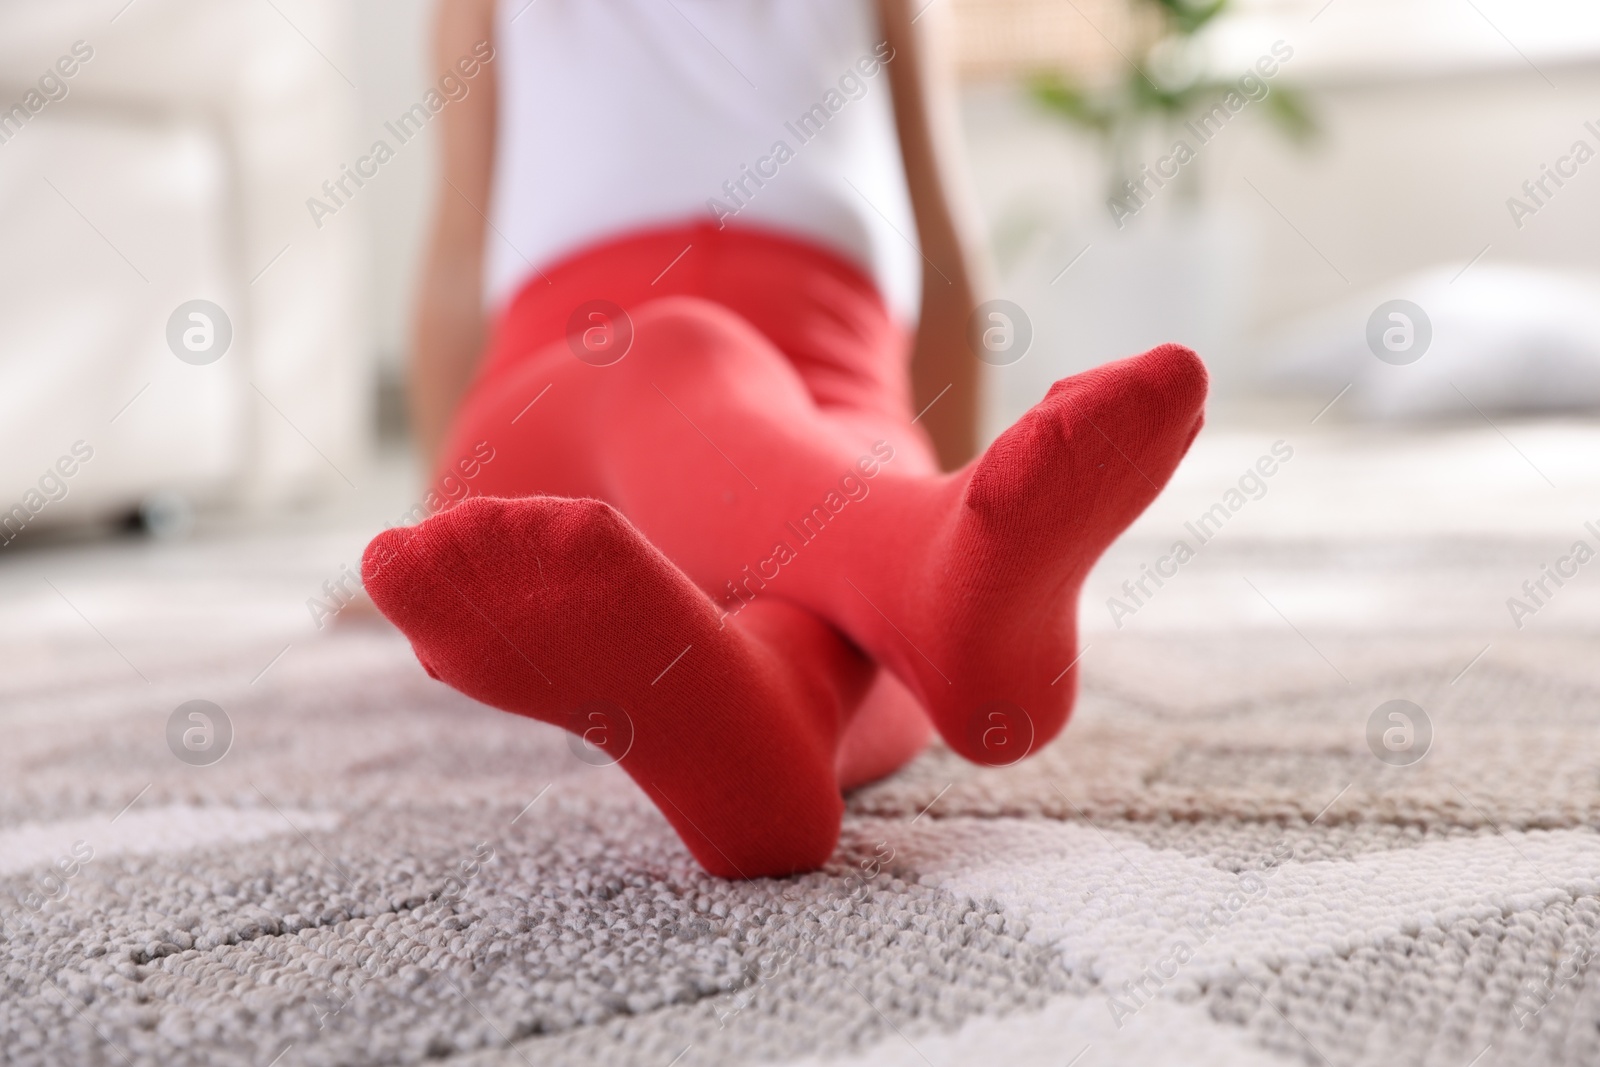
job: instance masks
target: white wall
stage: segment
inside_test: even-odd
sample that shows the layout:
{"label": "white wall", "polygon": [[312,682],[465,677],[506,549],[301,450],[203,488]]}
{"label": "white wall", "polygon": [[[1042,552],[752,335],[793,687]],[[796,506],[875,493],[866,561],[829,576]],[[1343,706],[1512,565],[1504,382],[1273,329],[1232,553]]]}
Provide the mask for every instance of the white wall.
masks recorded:
{"label": "white wall", "polygon": [[[383,171],[383,180],[371,189],[364,216],[360,217],[371,261],[373,336],[380,360],[395,366],[406,351],[412,291],[428,215],[435,170],[436,134],[430,127]],[[408,108],[439,75],[430,70],[432,0],[354,0],[353,67],[360,98],[357,145],[363,147],[379,134],[383,123]]]}

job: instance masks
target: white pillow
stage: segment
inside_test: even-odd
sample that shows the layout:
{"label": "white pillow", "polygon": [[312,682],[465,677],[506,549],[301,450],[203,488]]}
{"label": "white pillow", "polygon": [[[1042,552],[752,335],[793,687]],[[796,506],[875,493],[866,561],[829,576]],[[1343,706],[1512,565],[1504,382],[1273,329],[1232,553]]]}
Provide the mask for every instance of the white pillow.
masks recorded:
{"label": "white pillow", "polygon": [[[1600,410],[1600,275],[1479,262],[1462,273],[1459,265],[1432,269],[1397,280],[1329,310],[1305,317],[1278,335],[1264,359],[1267,386],[1333,396],[1348,384],[1352,387],[1339,403],[1347,416],[1386,422],[1475,415],[1473,404],[1488,414]],[[1381,306],[1394,299],[1410,301],[1422,309],[1433,334],[1423,354],[1413,362],[1395,363],[1378,358],[1369,342],[1369,321]],[[1381,315],[1375,333],[1395,330],[1390,340],[1403,345],[1407,328],[1420,339],[1425,325]],[[1388,352],[1390,360],[1405,360],[1410,352]]]}

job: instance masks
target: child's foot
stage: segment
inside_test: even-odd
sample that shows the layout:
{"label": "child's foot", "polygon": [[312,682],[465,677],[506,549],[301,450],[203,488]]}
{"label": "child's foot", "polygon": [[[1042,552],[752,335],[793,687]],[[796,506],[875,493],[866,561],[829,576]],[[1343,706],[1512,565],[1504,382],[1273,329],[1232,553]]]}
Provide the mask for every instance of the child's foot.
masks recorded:
{"label": "child's foot", "polygon": [[775,601],[727,626],[710,600],[609,505],[593,500],[534,497],[519,500],[473,498],[415,527],[389,530],[372,540],[363,559],[363,582],[381,611],[409,636],[420,661],[432,676],[487,704],[571,729],[584,737],[600,762],[618,761],[651,797],[703,866],[724,878],[778,875],[818,867],[833,851],[843,810],[833,764],[845,711],[861,698],[871,667],[827,626],[798,608]]}
{"label": "child's foot", "polygon": [[[1010,764],[1058,734],[1070,713],[1076,691],[1076,613],[1080,585],[1098,557],[1158,494],[1201,427],[1208,376],[1198,358],[1189,349],[1171,344],[1058,382],[1044,399],[915,510],[924,516],[919,532],[885,530],[913,560],[896,580],[900,587],[854,617],[877,638],[869,644],[919,696],[949,746],[968,758],[986,764]],[[870,577],[851,576],[863,589],[884,586]]]}

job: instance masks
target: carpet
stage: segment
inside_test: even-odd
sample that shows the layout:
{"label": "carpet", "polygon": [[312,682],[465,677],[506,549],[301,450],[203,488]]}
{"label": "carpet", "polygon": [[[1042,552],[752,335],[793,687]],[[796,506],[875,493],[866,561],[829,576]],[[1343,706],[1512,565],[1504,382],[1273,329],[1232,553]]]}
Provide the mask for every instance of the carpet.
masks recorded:
{"label": "carpet", "polygon": [[303,604],[351,546],[307,533],[24,555],[0,570],[0,1061],[19,1064],[303,1065],[444,1062],[463,1065],[930,1064],[1588,1064],[1600,1060],[1600,986],[1588,976],[1600,939],[1600,664],[1593,579],[1581,576],[1517,630],[1504,602],[1577,536],[1253,537],[1242,516],[1131,617],[1113,621],[1105,602],[1169,543],[1159,516],[1112,549],[1086,595],[1082,703],[1062,738],[1011,769],[975,769],[937,746],[897,775],[851,794],[841,846],[826,870],[798,878],[733,884],[706,876],[620,770],[583,763],[559,731],[482,707],[425,678],[396,634],[371,626],[311,630]]}

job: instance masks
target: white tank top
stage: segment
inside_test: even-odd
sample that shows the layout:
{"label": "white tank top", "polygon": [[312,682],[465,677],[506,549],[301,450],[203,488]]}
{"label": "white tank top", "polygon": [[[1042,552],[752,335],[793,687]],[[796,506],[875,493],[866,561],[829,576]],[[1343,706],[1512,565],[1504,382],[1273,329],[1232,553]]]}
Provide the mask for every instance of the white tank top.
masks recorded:
{"label": "white tank top", "polygon": [[916,321],[922,267],[895,126],[885,57],[893,55],[879,33],[871,0],[499,0],[497,15],[498,136],[486,257],[486,301],[492,309],[502,308],[535,270],[585,246],[641,229],[707,220],[767,227],[816,242],[856,263],[877,285],[888,306],[907,325]]}

